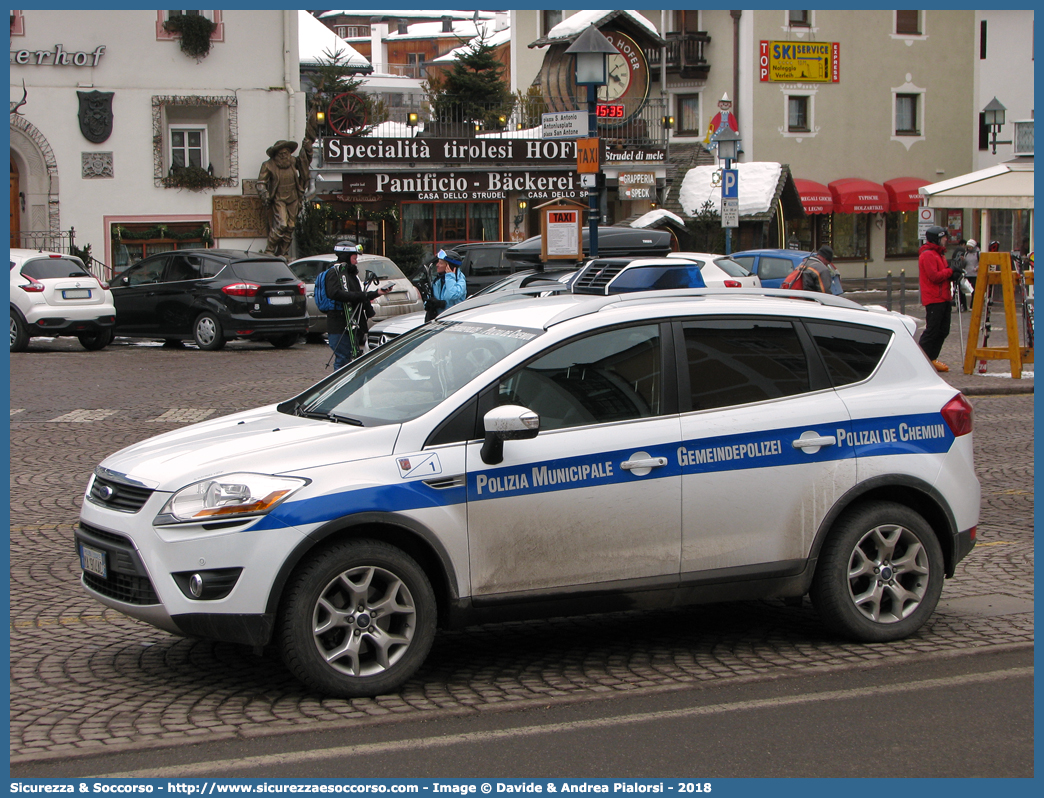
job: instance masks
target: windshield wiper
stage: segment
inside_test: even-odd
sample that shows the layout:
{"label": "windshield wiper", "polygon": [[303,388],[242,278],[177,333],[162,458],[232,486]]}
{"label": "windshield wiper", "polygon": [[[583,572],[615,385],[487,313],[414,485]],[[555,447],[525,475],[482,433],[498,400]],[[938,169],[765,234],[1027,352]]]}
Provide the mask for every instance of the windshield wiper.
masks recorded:
{"label": "windshield wiper", "polygon": [[326,417],[330,420],[339,423],[344,423],[360,427],[364,426],[363,422],[357,419],[342,415],[337,413],[331,412]]}

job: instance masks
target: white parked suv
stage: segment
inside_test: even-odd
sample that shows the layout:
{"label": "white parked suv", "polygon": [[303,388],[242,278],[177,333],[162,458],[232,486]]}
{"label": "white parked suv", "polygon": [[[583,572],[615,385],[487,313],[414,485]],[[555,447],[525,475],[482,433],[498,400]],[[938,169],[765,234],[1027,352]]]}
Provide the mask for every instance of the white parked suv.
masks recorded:
{"label": "white parked suv", "polygon": [[40,250],[12,249],[10,253],[10,352],[25,352],[31,337],[76,336],[83,347],[89,350],[102,350],[112,339],[116,313],[112,295],[107,284],[102,283],[89,273],[80,259],[74,256]]}
{"label": "white parked suv", "polygon": [[454,627],[499,619],[810,594],[826,626],[844,637],[873,642],[896,640],[919,631],[937,606],[943,583],[975,543],[981,491],[973,468],[972,411],[967,399],[940,378],[912,338],[910,319],[828,295],[754,289],[686,289],[603,296],[565,294],[497,303],[497,295],[450,310],[280,404],[229,415],[137,443],[104,459],[89,482],[76,535],[84,588],[101,603],[172,632],[258,646],[276,641],[291,672],[319,693],[342,696],[372,695],[396,689],[421,667],[439,625]]}

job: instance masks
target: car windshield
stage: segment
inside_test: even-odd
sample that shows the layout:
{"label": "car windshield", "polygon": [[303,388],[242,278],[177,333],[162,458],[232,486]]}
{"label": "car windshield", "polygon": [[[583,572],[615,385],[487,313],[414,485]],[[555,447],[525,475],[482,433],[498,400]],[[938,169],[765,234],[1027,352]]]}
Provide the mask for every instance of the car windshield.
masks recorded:
{"label": "car windshield", "polygon": [[316,260],[311,260],[292,263],[288,266],[300,281],[313,285],[317,276],[331,266],[332,262]]}
{"label": "car windshield", "polygon": [[301,395],[290,406],[282,405],[279,409],[299,415],[364,426],[377,426],[408,421],[421,415],[434,407],[518,348],[542,334],[542,330],[454,321],[436,321],[398,338]]}
{"label": "car windshield", "polygon": [[79,278],[87,278],[91,276],[87,273],[79,262],[66,258],[43,258],[30,261],[24,264],[20,274],[37,279],[49,279],[74,277]]}
{"label": "car windshield", "polygon": [[405,276],[396,264],[390,259],[378,256],[361,258],[360,257],[358,265],[360,274],[365,274],[366,271],[371,271],[375,273],[379,279],[405,279]]}

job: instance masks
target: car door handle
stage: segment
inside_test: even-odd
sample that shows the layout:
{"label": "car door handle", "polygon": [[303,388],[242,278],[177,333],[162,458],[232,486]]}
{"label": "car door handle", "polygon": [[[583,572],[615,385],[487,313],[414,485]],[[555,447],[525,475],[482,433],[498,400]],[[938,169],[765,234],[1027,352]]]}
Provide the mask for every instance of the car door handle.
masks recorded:
{"label": "car door handle", "polygon": [[794,448],[803,449],[818,448],[826,446],[836,445],[837,441],[836,436],[817,436],[803,437],[793,441],[792,444]]}
{"label": "car door handle", "polygon": [[621,468],[625,470],[648,469],[665,466],[667,465],[667,458],[663,457],[652,457],[625,461],[621,464]]}

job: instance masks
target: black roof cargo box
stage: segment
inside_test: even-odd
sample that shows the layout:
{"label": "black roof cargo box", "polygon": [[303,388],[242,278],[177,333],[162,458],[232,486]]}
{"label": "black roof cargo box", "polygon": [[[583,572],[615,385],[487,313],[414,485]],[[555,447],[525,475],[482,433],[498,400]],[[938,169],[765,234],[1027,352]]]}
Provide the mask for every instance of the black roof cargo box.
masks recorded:
{"label": "black roof cargo box", "polygon": [[[669,231],[641,229],[619,226],[604,226],[598,228],[598,254],[599,258],[632,256],[651,257],[663,257],[671,251],[671,235]],[[541,263],[541,236],[534,236],[511,247],[503,254],[508,260],[536,264]],[[585,260],[589,254],[589,229],[586,225],[582,231],[582,243]]]}

